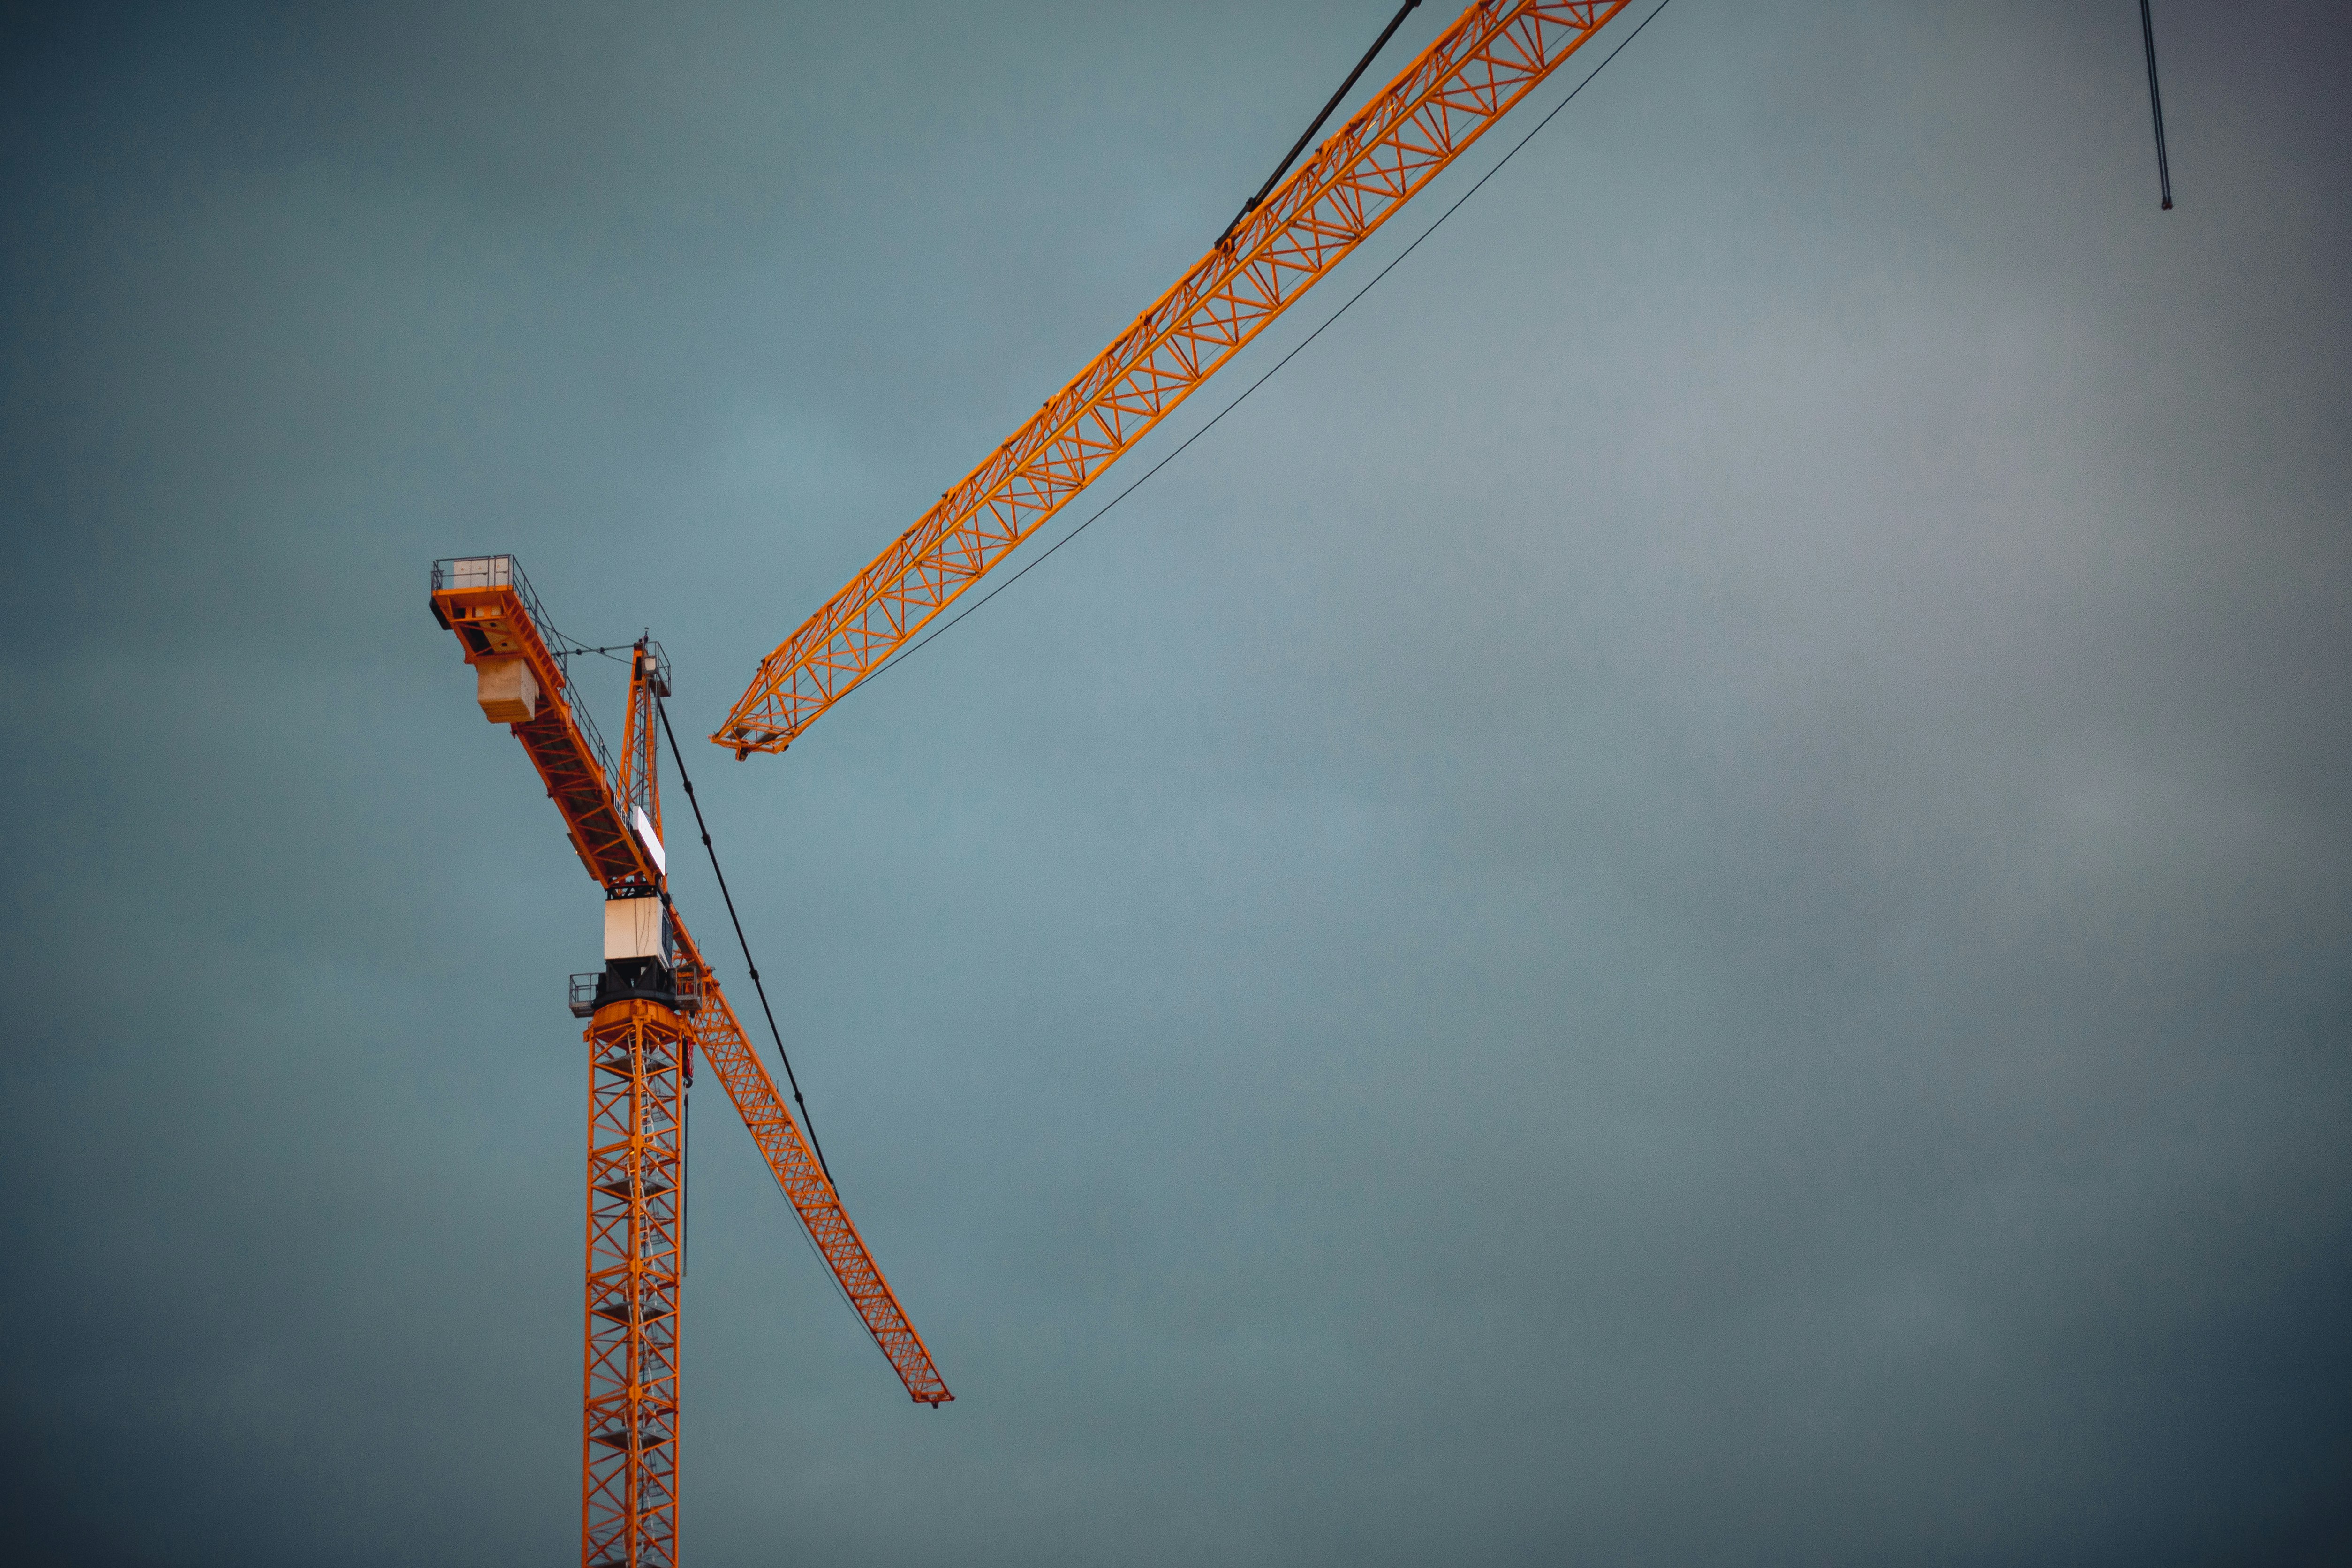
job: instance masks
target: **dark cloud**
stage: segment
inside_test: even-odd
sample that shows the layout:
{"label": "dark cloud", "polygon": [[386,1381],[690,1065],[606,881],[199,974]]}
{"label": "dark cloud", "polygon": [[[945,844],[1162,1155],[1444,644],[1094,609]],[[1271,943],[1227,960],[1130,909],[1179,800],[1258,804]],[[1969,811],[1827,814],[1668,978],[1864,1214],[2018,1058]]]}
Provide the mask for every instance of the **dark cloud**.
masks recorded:
{"label": "dark cloud", "polygon": [[[2352,708],[2347,692],[2346,22],[2329,6],[2158,7],[2179,209],[2159,215],[2130,7],[1676,4],[1620,63],[1339,325],[1085,539],[771,762],[692,759],[848,1199],[960,1397],[913,1411],[831,1290],[718,1094],[698,1099],[685,1479],[688,1546],[700,1561],[2331,1563],[2348,1550],[2352,1100]],[[26,8],[0,21],[0,514],[8,520],[16,1047],[7,1055],[7,1554],[25,1562],[502,1562],[572,1549],[581,1067],[557,988],[595,940],[593,888],[422,604],[433,556],[512,549],[567,630],[666,641],[688,725],[714,723],[755,659],[1199,253],[1381,17],[1342,6]],[[1456,171],[1151,444],[1164,453],[1397,252],[1475,172]],[[680,894],[715,937],[715,889],[688,866]]]}

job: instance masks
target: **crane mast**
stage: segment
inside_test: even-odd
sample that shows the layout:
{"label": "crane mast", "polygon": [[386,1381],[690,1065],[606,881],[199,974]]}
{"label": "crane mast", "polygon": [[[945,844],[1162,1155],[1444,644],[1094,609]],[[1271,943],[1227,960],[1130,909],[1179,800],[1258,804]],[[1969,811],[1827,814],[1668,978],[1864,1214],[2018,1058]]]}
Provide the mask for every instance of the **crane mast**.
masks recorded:
{"label": "crane mast", "polygon": [[590,1068],[582,1450],[583,1563],[671,1566],[677,1558],[680,1368],[685,1247],[687,1098],[692,1077],[690,1016],[701,1010],[696,979],[677,962],[660,827],[653,707],[668,691],[668,670],[658,644],[646,637],[632,647],[621,764],[611,793],[650,872],[605,888],[604,969],[574,1013],[587,1012]]}
{"label": "crane mast", "polygon": [[756,752],[781,752],[1128,450],[1621,12],[1628,0],[1482,0],[1466,10],[1139,317],[767,658],[711,741],[742,759]]}

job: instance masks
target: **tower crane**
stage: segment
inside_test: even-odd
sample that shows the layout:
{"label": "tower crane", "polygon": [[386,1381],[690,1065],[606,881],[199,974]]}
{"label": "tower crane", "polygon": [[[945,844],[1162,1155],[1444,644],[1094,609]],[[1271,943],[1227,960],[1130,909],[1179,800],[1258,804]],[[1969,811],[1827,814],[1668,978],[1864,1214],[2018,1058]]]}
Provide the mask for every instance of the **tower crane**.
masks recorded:
{"label": "tower crane", "polygon": [[431,572],[430,609],[461,641],[485,718],[511,727],[562,816],[573,849],[604,894],[604,969],[572,977],[571,1011],[586,1019],[589,1075],[581,1517],[583,1563],[665,1568],[677,1562],[680,1326],[685,1231],[686,1109],[696,1052],[716,1076],[817,1249],[912,1398],[935,1408],[954,1397],[855,1225],[802,1125],[791,1113],[668,892],[657,763],[660,704],[670,689],[670,665],[650,637],[633,646],[621,759],[617,768],[570,673],[566,647],[511,554],[436,561]]}
{"label": "tower crane", "polygon": [[[583,1565],[668,1568],[677,1561],[680,1336],[687,1098],[697,1052],[713,1071],[843,1290],[914,1401],[936,1408],[954,1397],[847,1213],[811,1139],[785,1104],[669,894],[656,756],[671,668],[650,636],[632,646],[621,758],[616,766],[570,673],[570,653],[510,553],[436,561],[431,571],[431,613],[461,643],[485,719],[508,725],[536,769],[604,904],[603,970],[572,977],[571,1010],[584,1021],[589,1076],[581,1514]],[[1208,254],[766,659],[712,740],[738,756],[781,751],[1065,506],[1626,7],[1627,0],[1477,0],[1294,170],[1290,165],[1417,1],[1407,0],[1370,53]]]}

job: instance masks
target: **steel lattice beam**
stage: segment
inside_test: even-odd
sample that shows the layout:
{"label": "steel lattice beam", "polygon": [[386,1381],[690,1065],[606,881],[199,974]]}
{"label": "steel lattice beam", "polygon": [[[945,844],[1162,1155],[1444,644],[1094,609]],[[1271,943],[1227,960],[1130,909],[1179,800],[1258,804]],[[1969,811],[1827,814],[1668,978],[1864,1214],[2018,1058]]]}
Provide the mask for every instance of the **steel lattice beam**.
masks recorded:
{"label": "steel lattice beam", "polygon": [[680,1321],[685,1167],[683,1145],[688,1032],[678,1014],[652,1001],[615,1001],[598,1011],[584,1037],[591,1049],[583,1437],[582,1563],[585,1565],[670,1568],[677,1563]]}
{"label": "steel lattice beam", "polygon": [[1131,447],[1622,10],[1627,0],[1488,0],[1467,10],[1167,293],[768,658],[712,741],[742,755],[782,750]]}
{"label": "steel lattice beam", "polygon": [[692,1025],[695,1044],[730,1097],[788,1201],[792,1204],[855,1309],[916,1402],[936,1406],[953,1400],[919,1334],[914,1329],[760,1058],[681,921],[677,922],[681,968],[691,968],[699,976],[703,1001]]}

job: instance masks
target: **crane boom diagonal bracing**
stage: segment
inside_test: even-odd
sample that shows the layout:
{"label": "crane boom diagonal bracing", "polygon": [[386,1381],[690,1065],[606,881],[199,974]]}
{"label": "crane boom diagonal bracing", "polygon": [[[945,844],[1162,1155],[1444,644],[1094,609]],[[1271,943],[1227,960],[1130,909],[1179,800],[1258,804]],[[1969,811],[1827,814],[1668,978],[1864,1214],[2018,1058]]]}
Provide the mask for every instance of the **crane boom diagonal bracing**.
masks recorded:
{"label": "crane boom diagonal bracing", "polygon": [[1110,345],[768,657],[713,740],[739,755],[781,751],[1129,449],[1623,9],[1627,0],[1487,0],[1468,9]]}

